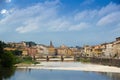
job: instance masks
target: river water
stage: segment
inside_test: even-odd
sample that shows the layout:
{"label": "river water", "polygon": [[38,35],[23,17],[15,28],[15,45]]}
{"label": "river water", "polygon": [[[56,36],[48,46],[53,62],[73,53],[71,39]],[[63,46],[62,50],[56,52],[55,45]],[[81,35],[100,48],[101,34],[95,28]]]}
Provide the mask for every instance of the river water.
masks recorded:
{"label": "river water", "polygon": [[[45,69],[47,70],[41,69],[37,69],[21,68],[16,68],[18,69],[13,68],[11,69],[0,69],[0,80],[120,80],[120,73],[103,72],[97,72],[85,71],[81,71],[65,70],[61,70]],[[90,67],[94,68],[99,67],[92,64],[85,64],[77,62],[44,62],[39,65],[44,65],[44,67],[67,67],[65,68],[72,67],[77,67],[75,68],[80,67],[88,68]]]}
{"label": "river water", "polygon": [[68,70],[70,71],[60,70],[47,70],[37,69],[39,70],[35,69],[16,69],[15,71],[11,71],[13,70],[6,72],[1,73],[5,75],[2,75],[2,78],[0,74],[1,79],[0,80],[120,80],[120,74],[118,73],[108,73],[94,72],[78,71],[74,71]]}

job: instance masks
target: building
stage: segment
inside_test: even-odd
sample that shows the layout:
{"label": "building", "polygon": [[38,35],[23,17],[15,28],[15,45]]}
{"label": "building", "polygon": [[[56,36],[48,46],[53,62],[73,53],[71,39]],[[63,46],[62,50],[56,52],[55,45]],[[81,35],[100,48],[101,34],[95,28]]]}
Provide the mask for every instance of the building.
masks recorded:
{"label": "building", "polygon": [[26,43],[22,41],[23,42],[16,43],[12,42],[6,43],[10,46],[8,47],[14,48],[21,49],[26,47]]}
{"label": "building", "polygon": [[27,53],[28,55],[34,58],[38,52],[37,53],[37,48],[33,47],[29,47],[25,49],[27,50]]}
{"label": "building", "polygon": [[44,55],[48,55],[48,51],[47,46],[40,44],[38,44],[37,47],[38,54],[41,56]]}
{"label": "building", "polygon": [[83,56],[86,56],[91,57],[93,54],[93,49],[94,47],[93,46],[85,45],[84,47],[84,51]]}
{"label": "building", "polygon": [[113,46],[113,50],[114,54],[113,52],[114,56],[112,57],[119,58],[120,60],[120,37],[119,37],[115,39],[117,40],[115,41],[114,41]]}
{"label": "building", "polygon": [[105,55],[106,51],[106,47],[107,43],[104,43],[100,45],[102,50],[102,54],[101,57],[107,57]]}
{"label": "building", "polygon": [[13,51],[17,49],[15,48],[11,48],[7,47],[3,49],[7,51]]}
{"label": "building", "polygon": [[28,51],[27,50],[23,50],[22,53],[23,56],[27,56],[28,55]]}
{"label": "building", "polygon": [[104,54],[104,57],[109,58],[110,58],[114,55],[113,52],[113,42],[109,43],[107,43],[106,46]]}
{"label": "building", "polygon": [[73,48],[69,48],[72,50],[74,56],[75,55],[80,55],[81,54],[81,50],[75,47],[71,47]]}
{"label": "building", "polygon": [[57,51],[54,47],[52,43],[52,41],[50,41],[50,46],[47,47],[48,51],[48,55],[53,55],[51,56],[57,55]]}
{"label": "building", "polygon": [[120,37],[117,37],[116,40],[117,41],[119,42],[120,41]]}
{"label": "building", "polygon": [[93,47],[92,51],[93,55],[97,57],[101,57],[103,55],[101,45],[97,45]]}
{"label": "building", "polygon": [[58,48],[57,49],[57,53],[58,55],[69,56],[73,55],[73,51],[71,49],[64,45],[63,45]]}

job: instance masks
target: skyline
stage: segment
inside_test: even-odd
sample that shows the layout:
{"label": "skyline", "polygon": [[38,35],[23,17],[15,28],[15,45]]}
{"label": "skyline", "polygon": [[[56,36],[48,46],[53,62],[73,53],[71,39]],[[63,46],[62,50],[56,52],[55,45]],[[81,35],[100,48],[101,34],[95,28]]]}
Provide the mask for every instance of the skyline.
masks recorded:
{"label": "skyline", "polygon": [[0,40],[2,40],[8,42],[13,41],[17,42],[22,41],[33,41],[39,43],[45,44],[49,44],[49,41],[53,41],[53,44],[56,46],[63,44],[70,46],[81,46],[86,44],[90,45],[94,45],[106,42],[110,42],[115,40],[115,38],[120,36],[120,1],[118,0],[103,0],[105,1],[97,0],[78,0],[74,2],[72,1],[74,0],[20,0],[22,1],[14,0],[0,0]]}
{"label": "skyline", "polygon": [[55,47],[65,46],[70,47],[78,47],[91,46],[96,46],[106,44],[110,44],[116,42],[120,37],[117,37],[117,39],[116,37],[114,41],[102,43],[90,45],[86,44],[82,45],[68,45],[62,44],[58,45],[54,45],[55,43],[51,41],[48,42],[48,44],[38,43],[37,43],[33,41],[28,40],[30,41],[23,41],[13,42],[15,41],[10,42],[10,41],[5,43],[8,43],[6,44],[13,43],[21,43],[26,42],[24,43],[29,42],[37,45],[50,46],[51,46],[51,44]]}

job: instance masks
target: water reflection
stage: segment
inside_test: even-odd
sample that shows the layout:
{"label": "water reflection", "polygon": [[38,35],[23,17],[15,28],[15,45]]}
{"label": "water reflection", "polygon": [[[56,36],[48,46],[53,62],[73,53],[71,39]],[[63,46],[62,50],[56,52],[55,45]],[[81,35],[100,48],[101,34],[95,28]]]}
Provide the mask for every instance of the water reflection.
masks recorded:
{"label": "water reflection", "polygon": [[100,73],[100,74],[110,77],[111,80],[120,80],[120,73]]}
{"label": "water reflection", "polygon": [[15,71],[15,67],[9,68],[1,68],[0,66],[0,80],[9,79],[13,74],[14,76]]}
{"label": "water reflection", "polygon": [[120,74],[118,73],[111,73],[101,72],[103,73],[99,72],[95,72],[83,71],[72,71],[56,70],[51,70],[53,69],[48,70],[44,70],[38,69],[39,70],[33,69],[28,69],[30,68],[22,69],[17,69],[13,68],[11,69],[7,69],[3,68],[5,69],[0,69],[0,80],[89,80],[87,79],[92,80],[97,80],[95,79],[100,80],[120,80]]}
{"label": "water reflection", "polygon": [[103,73],[99,72],[95,72],[83,71],[72,71],[56,70],[51,70],[53,69],[48,70],[44,70],[38,69],[39,70],[31,69],[17,69],[15,75],[11,78],[9,79],[12,80],[23,80],[21,79],[28,80],[89,80],[87,79],[92,80],[97,80],[95,79],[100,80],[120,80],[120,74],[118,73],[111,73],[101,72]]}

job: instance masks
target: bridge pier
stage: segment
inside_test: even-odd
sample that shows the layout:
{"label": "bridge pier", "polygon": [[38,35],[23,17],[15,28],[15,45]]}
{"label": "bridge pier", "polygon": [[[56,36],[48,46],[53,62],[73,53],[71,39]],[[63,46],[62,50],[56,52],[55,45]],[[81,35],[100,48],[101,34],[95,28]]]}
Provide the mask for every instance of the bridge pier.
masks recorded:
{"label": "bridge pier", "polygon": [[65,57],[61,56],[61,60],[63,63],[64,59],[64,58]]}
{"label": "bridge pier", "polygon": [[46,56],[46,60],[48,63],[49,59],[49,58],[50,57]]}

